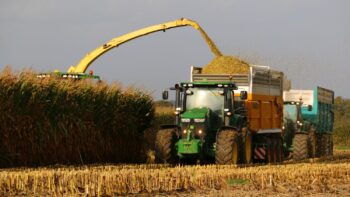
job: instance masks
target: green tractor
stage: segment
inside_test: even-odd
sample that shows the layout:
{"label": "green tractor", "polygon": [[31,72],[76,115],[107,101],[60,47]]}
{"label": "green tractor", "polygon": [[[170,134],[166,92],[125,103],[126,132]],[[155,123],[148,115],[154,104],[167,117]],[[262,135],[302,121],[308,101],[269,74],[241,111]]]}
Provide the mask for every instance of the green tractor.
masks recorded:
{"label": "green tractor", "polygon": [[298,160],[317,157],[328,156],[333,155],[333,143],[332,136],[334,120],[333,106],[334,104],[334,91],[320,87],[316,87],[312,90],[292,90],[284,91],[284,138],[286,154],[292,156],[294,160]]}
{"label": "green tractor", "polygon": [[287,159],[292,157],[295,160],[300,160],[314,157],[315,151],[315,142],[314,137],[313,139],[314,134],[311,128],[311,125],[309,121],[303,119],[302,114],[301,107],[303,103],[301,99],[299,102],[295,101],[285,101],[283,110],[284,120],[284,124],[283,128],[284,132],[283,138],[284,144],[284,155]]}
{"label": "green tractor", "polygon": [[[223,164],[250,163],[252,160],[252,135],[247,127],[246,114],[245,108],[240,105],[247,99],[247,91],[240,91],[240,101],[235,101],[234,94],[237,88],[234,82],[189,82],[177,84],[170,90],[175,90],[176,97],[175,104],[175,109],[176,119],[174,125],[162,125],[156,136],[155,149],[156,162],[173,164],[183,161],[188,162],[205,163],[214,161],[218,164]],[[168,91],[163,91],[163,99],[168,99]]]}

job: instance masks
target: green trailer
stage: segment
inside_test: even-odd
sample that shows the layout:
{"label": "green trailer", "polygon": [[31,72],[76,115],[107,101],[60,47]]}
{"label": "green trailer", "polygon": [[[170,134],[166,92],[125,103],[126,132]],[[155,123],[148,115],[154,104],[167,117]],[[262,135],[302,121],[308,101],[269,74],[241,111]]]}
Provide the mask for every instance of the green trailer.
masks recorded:
{"label": "green trailer", "polygon": [[312,90],[292,90],[284,91],[284,143],[286,152],[292,153],[294,159],[303,159],[305,158],[327,156],[333,154],[333,144],[332,135],[334,119],[333,107],[334,103],[334,91],[320,87],[316,87]]}

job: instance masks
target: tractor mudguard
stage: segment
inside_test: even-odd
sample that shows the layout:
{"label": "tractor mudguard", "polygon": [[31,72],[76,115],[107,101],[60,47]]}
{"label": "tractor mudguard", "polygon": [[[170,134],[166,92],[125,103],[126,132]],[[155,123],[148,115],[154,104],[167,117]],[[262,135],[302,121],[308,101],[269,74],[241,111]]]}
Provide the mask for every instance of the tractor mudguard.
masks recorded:
{"label": "tractor mudguard", "polygon": [[179,126],[175,125],[168,124],[166,125],[162,125],[160,126],[160,130],[167,129],[176,129],[177,133],[176,131],[178,138],[180,135],[181,128]]}
{"label": "tractor mudguard", "polygon": [[223,126],[219,128],[216,134],[216,140],[217,138],[219,133],[223,130],[233,130],[237,131],[237,128],[232,126]]}
{"label": "tractor mudguard", "polygon": [[223,126],[219,128],[218,131],[219,132],[223,130],[234,130],[238,131],[236,127],[230,126]]}

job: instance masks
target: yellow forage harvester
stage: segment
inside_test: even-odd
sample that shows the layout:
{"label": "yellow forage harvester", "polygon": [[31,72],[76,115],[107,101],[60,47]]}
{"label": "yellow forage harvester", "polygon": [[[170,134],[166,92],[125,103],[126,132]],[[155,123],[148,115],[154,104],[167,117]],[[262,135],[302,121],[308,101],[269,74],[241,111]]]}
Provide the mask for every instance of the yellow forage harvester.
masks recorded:
{"label": "yellow forage harvester", "polygon": [[217,57],[216,57],[204,67],[203,68],[202,73],[205,74],[248,74],[249,72],[249,64],[240,59],[233,56],[219,56]]}

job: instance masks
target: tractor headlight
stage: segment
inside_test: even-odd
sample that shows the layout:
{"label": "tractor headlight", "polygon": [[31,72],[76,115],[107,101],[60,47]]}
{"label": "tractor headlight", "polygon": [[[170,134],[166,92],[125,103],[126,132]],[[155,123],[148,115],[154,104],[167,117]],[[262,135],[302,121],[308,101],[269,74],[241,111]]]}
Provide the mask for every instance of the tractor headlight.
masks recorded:
{"label": "tractor headlight", "polygon": [[206,121],[205,120],[204,118],[202,119],[194,119],[194,122],[198,123],[202,123]]}
{"label": "tractor headlight", "polygon": [[188,123],[190,122],[190,119],[188,118],[183,118],[182,117],[181,122]]}
{"label": "tractor headlight", "polygon": [[201,130],[202,129],[198,130],[198,134],[200,135],[204,132]]}
{"label": "tractor headlight", "polygon": [[183,131],[183,134],[186,134],[187,132],[187,130],[185,128]]}

